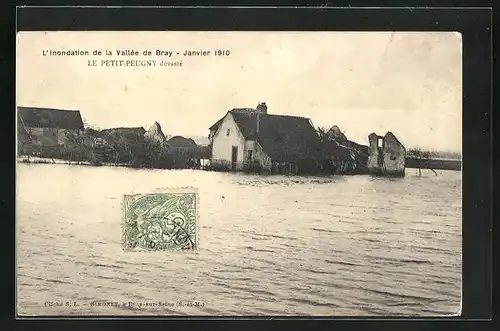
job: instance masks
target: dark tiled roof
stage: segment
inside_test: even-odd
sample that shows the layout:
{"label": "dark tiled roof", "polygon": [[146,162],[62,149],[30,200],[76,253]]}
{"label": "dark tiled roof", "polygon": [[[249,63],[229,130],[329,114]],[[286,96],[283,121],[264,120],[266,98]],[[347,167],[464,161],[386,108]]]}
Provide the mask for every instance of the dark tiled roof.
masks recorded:
{"label": "dark tiled roof", "polygon": [[224,118],[223,116],[221,119],[220,119],[209,128],[210,131],[216,131],[222,122]]}
{"label": "dark tiled roof", "polygon": [[[278,162],[291,162],[300,160],[313,155],[320,153],[321,143],[318,135],[308,118],[283,115],[274,115],[262,113],[259,114],[255,111],[249,108],[240,108],[231,110],[230,112],[246,140],[256,140],[271,159]],[[220,125],[219,121],[213,126],[215,130]],[[257,121],[259,124],[257,133]]]}
{"label": "dark tiled roof", "polygon": [[236,113],[248,113],[255,112],[256,110],[252,108],[233,108],[231,111],[231,112]]}
{"label": "dark tiled roof", "polygon": [[44,108],[28,107],[17,107],[20,124],[26,127],[51,128],[84,130],[84,127],[80,111],[70,110],[64,110]]}
{"label": "dark tiled roof", "polygon": [[[253,113],[257,110],[250,108],[233,108],[230,112],[234,114],[236,113],[249,114]],[[225,117],[226,116],[224,116],[215,123],[208,129],[211,131],[216,131],[222,122]]]}
{"label": "dark tiled roof", "polygon": [[192,139],[191,138],[187,138],[180,136],[175,136],[166,141],[173,147],[193,147],[197,146],[196,142]]}
{"label": "dark tiled roof", "polygon": [[320,150],[320,140],[318,135],[308,118],[288,116],[259,114],[259,132],[257,135],[257,140],[264,150],[272,160],[280,162],[291,161],[296,161],[309,156],[317,155]]}

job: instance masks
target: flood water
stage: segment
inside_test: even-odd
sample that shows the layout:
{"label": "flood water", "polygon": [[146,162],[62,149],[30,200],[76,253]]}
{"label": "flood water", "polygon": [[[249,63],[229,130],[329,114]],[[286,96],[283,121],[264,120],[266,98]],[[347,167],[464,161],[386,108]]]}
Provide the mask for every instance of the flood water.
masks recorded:
{"label": "flood water", "polygon": [[[17,298],[18,314],[29,315],[318,315],[344,316],[365,315],[433,315],[456,314],[460,311],[461,291],[461,173],[457,171],[440,171],[436,177],[431,171],[423,171],[419,178],[415,169],[408,169],[404,179],[388,179],[365,176],[302,177],[294,176],[266,176],[186,170],[138,170],[116,167],[99,167],[46,164],[19,164],[17,170],[16,234],[17,246]],[[195,186],[199,191],[199,252],[123,252],[121,222],[123,194],[162,192],[165,188]],[[114,302],[103,305],[90,305],[95,300]],[[194,306],[177,306],[181,302],[194,302]]]}

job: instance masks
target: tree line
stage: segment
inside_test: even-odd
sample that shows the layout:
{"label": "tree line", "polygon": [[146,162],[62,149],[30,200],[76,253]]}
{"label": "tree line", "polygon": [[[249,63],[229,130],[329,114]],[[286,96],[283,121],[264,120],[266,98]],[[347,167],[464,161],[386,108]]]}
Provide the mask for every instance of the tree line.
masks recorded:
{"label": "tree line", "polygon": [[196,166],[193,155],[182,155],[169,149],[167,145],[151,139],[146,138],[143,134],[137,133],[132,131],[128,132],[117,132],[112,130],[108,132],[104,132],[93,128],[88,128],[82,133],[67,132],[65,135],[66,141],[63,146],[41,147],[32,146],[30,153],[34,150],[36,155],[44,158],[59,159],[65,160],[70,163],[75,162],[87,162],[93,165],[98,166],[104,164],[123,165],[138,168],[157,168],[161,169],[182,168],[187,168]]}

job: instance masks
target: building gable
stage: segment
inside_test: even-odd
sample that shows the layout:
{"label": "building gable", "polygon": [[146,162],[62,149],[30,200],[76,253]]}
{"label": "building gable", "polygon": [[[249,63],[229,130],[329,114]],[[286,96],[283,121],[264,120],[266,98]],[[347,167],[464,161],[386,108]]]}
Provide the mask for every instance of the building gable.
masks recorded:
{"label": "building gable", "polygon": [[[234,133],[241,139],[246,140],[248,140],[242,132],[240,127],[236,121],[234,115],[230,112],[228,112],[220,121],[219,125],[214,133],[214,139],[221,136],[222,135],[227,135],[227,129],[231,130],[229,133],[230,135]],[[225,131],[226,129],[226,132],[222,132]]]}
{"label": "building gable", "polygon": [[406,151],[406,148],[404,146],[393,133],[389,131],[389,133],[388,131],[384,137],[384,141],[391,141],[391,140],[397,144],[398,144],[400,148],[404,151]]}
{"label": "building gable", "polygon": [[219,126],[213,136],[211,148],[212,152],[211,158],[213,163],[225,164],[230,167],[234,160],[233,157],[233,152],[236,152],[236,168],[241,168],[244,161],[245,147],[246,140],[240,130],[231,113],[228,112],[226,116],[222,120]]}

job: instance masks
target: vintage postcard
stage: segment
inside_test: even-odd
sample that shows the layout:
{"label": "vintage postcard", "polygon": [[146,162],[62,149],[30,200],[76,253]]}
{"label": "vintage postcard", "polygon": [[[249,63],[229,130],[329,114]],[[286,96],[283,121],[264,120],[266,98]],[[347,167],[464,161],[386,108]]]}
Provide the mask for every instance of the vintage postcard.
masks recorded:
{"label": "vintage postcard", "polygon": [[202,316],[433,316],[458,315],[462,307],[462,164],[462,35],[450,32],[182,32],[68,32],[21,32],[17,34],[16,103],[17,147],[16,190],[16,298],[18,316],[169,316],[173,315]]}

